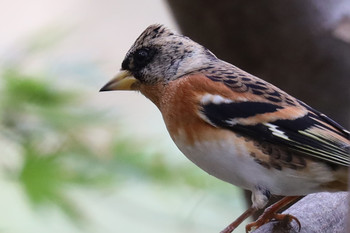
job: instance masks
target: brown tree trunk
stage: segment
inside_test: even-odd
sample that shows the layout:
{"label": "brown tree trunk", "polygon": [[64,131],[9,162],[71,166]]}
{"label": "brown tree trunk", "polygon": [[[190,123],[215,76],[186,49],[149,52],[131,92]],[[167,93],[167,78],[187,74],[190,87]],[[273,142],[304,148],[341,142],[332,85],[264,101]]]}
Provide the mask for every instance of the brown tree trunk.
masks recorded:
{"label": "brown tree trunk", "polygon": [[347,0],[261,0],[257,1],[249,0],[222,0],[218,1],[206,0],[167,0],[182,32],[196,41],[204,45],[215,53],[218,57],[231,63],[249,72],[274,84],[331,117],[349,129],[350,121],[350,44],[337,35],[338,28],[350,15],[350,6],[346,8]]}

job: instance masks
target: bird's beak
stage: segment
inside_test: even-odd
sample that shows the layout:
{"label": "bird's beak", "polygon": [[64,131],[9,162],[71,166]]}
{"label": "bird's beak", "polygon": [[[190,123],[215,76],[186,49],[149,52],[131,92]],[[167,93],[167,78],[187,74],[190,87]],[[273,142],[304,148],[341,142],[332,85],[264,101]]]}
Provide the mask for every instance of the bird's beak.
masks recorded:
{"label": "bird's beak", "polygon": [[115,77],[100,89],[100,92],[104,91],[123,90],[130,90],[134,89],[132,87],[138,80],[135,78],[133,76],[129,71],[120,71]]}

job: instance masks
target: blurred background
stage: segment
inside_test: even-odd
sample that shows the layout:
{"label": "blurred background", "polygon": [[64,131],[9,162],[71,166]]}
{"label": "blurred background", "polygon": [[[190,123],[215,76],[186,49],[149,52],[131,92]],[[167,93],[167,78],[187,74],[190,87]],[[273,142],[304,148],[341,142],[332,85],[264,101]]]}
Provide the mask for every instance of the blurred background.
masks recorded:
{"label": "blurred background", "polygon": [[[267,1],[223,0],[215,4],[211,1],[189,0],[118,0],[84,1],[2,0],[0,20],[0,190],[0,232],[8,233],[75,232],[155,232],[218,232],[242,212],[247,204],[242,191],[232,185],[226,184],[206,174],[186,159],[171,142],[159,112],[147,99],[137,93],[121,92],[98,93],[99,89],[119,70],[123,57],[138,35],[150,24],[161,23],[182,32],[206,46],[220,57],[239,66],[252,73],[272,82],[332,117],[349,128],[350,122],[350,4],[347,0]],[[243,232],[242,226],[237,232]]]}
{"label": "blurred background", "polygon": [[97,92],[119,69],[124,55],[137,37],[149,24],[162,23],[174,29],[178,29],[165,2],[160,0],[83,1],[5,0],[0,2],[3,13],[0,17],[0,75],[0,148],[1,152],[0,163],[0,233],[41,232],[106,232],[216,232],[227,224],[244,209],[245,203],[239,199],[241,192],[232,186],[215,179],[198,169],[182,155],[172,143],[159,112],[148,100],[139,94],[128,92],[101,93]]}

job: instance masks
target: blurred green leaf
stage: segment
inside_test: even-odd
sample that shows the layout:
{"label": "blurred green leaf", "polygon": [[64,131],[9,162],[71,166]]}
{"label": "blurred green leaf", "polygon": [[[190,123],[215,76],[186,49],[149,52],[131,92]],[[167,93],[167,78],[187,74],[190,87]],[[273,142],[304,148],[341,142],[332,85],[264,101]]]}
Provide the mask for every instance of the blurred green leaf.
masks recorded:
{"label": "blurred green leaf", "polygon": [[53,85],[48,82],[41,79],[23,75],[13,70],[8,70],[3,74],[4,84],[4,94],[8,101],[9,101],[13,104],[31,104],[45,107],[52,106],[58,107],[63,105],[69,102],[69,100],[73,97],[72,93],[59,91],[53,88]]}
{"label": "blurred green leaf", "polygon": [[50,201],[54,202],[61,199],[62,193],[61,193],[64,182],[64,172],[61,168],[57,160],[57,155],[47,155],[44,157],[38,157],[38,155],[35,151],[31,150],[27,150],[25,156],[25,161],[21,172],[19,178],[24,186],[27,193],[31,200],[35,203],[41,203]]}
{"label": "blurred green leaf", "polygon": [[[172,185],[211,189],[223,186],[206,175],[200,170],[187,165],[169,163],[161,153],[148,153],[137,140],[127,140],[118,132],[115,119],[108,119],[99,111],[85,105],[82,101],[83,91],[60,89],[57,85],[40,76],[25,75],[13,68],[4,71],[0,89],[0,119],[2,130],[0,134],[5,132],[10,135],[17,144],[21,146],[23,153],[23,164],[16,177],[34,206],[50,205],[57,206],[74,220],[79,223],[83,216],[79,209],[69,197],[68,191],[72,187],[97,188],[101,189],[122,184],[124,182],[134,179],[144,182],[159,182],[163,185]],[[107,130],[112,138],[107,147],[102,150],[95,148],[94,143],[86,139],[89,129],[95,127]],[[89,135],[93,141],[93,135]]]}
{"label": "blurred green leaf", "polygon": [[44,205],[49,203],[58,206],[69,215],[75,219],[81,218],[75,205],[71,203],[67,194],[67,189],[72,185],[93,186],[110,184],[113,178],[111,172],[100,158],[96,157],[92,147],[83,139],[82,130],[97,124],[103,125],[104,119],[98,112],[94,112],[81,106],[79,99],[72,91],[61,90],[51,83],[40,77],[32,77],[11,69],[3,72],[0,96],[0,121],[5,133],[13,135],[14,140],[21,145],[24,159],[23,166],[18,175],[19,181],[23,186],[29,198],[34,205]]}

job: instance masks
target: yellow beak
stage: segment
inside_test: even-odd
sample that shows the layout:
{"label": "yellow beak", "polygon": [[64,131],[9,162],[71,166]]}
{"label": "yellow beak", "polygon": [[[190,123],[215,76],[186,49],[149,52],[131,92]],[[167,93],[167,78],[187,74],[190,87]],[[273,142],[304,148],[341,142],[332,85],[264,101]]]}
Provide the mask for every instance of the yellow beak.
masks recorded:
{"label": "yellow beak", "polygon": [[132,85],[139,81],[135,78],[133,76],[129,71],[120,71],[115,77],[100,89],[100,92],[104,91],[123,90],[133,90]]}

